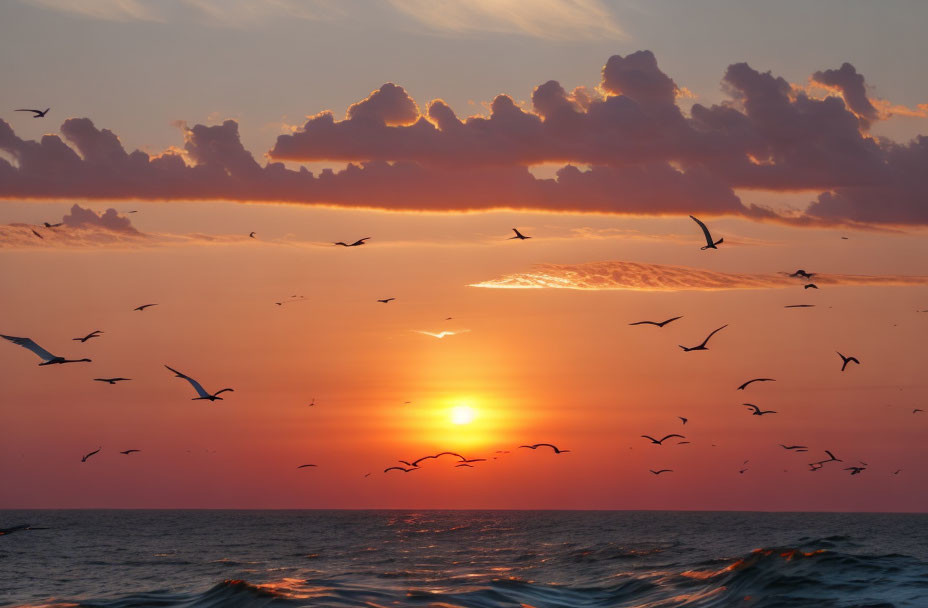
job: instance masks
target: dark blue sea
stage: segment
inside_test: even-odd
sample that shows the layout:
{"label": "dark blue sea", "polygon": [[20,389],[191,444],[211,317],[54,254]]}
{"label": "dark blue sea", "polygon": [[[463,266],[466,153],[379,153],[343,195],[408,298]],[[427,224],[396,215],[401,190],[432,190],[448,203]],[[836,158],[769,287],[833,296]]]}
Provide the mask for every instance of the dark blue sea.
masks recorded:
{"label": "dark blue sea", "polygon": [[48,528],[0,535],[0,606],[170,607],[391,607],[396,606],[489,608],[662,607],[928,607],[928,515],[695,512],[434,511],[5,511],[0,511],[0,529],[24,523]]}

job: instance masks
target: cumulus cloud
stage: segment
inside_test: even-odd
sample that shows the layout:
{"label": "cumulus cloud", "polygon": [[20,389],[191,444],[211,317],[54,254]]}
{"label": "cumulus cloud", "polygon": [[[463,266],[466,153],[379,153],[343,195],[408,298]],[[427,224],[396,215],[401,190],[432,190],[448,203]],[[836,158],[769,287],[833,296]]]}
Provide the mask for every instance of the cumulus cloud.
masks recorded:
{"label": "cumulus cloud", "polygon": [[[795,288],[799,283],[785,273],[729,273],[681,266],[620,261],[608,261],[572,265],[558,264],[537,264],[531,271],[513,274],[471,285],[475,287],[521,289],[621,290],[664,291],[695,290],[705,290]],[[817,274],[813,277],[817,285],[928,285],[928,276]]]}
{"label": "cumulus cloud", "polygon": [[[488,116],[458,117],[447,103],[435,99],[422,109],[401,86],[389,82],[349,107],[342,121],[329,111],[309,117],[303,126],[278,138],[264,165],[242,146],[236,121],[184,128],[184,148],[153,156],[140,151],[126,152],[115,134],[84,119],[67,119],[58,135],[47,135],[38,141],[22,140],[0,119],[0,147],[14,162],[0,161],[0,196],[21,198],[164,199],[216,199],[287,202],[411,210],[475,210],[499,208],[643,214],[726,214],[791,222],[797,225],[846,224],[928,224],[928,138],[921,136],[905,144],[869,137],[867,127],[882,115],[867,97],[865,79],[849,64],[815,73],[812,78],[832,93],[820,99],[774,75],[740,63],[729,66],[722,81],[730,99],[710,107],[694,103],[686,113],[680,106],[682,88],[661,70],[652,52],[609,57],[597,93],[581,87],[568,92],[556,80],[540,84],[532,93],[530,107],[522,107],[506,94],[494,98]],[[741,202],[734,189],[819,192],[802,212],[781,215]],[[342,161],[351,163],[343,171],[288,169],[282,162]],[[553,179],[534,178],[528,168],[543,163],[564,164]]]}

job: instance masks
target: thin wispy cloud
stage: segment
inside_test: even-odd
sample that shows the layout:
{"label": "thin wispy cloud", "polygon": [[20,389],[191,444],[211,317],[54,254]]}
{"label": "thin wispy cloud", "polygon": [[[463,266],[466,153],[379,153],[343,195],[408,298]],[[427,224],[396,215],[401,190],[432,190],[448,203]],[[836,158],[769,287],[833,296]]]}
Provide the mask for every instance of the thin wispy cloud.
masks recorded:
{"label": "thin wispy cloud", "polygon": [[622,30],[607,6],[599,0],[389,0],[394,8],[429,28],[442,33],[466,34],[488,32],[522,34],[539,38],[554,39],[625,38]]}
{"label": "thin wispy cloud", "polygon": [[449,331],[432,332],[420,330],[412,330],[416,333],[428,336],[439,339],[443,339],[443,338],[457,335],[469,332],[469,329],[459,329],[461,330]]}
{"label": "thin wispy cloud", "polygon": [[[803,284],[795,278],[790,277],[785,273],[729,273],[683,266],[620,261],[607,261],[581,264],[537,264],[531,271],[512,274],[470,285],[474,287],[514,289],[630,290],[656,291],[756,289],[797,288]],[[928,276],[822,274],[816,273],[813,280],[818,286],[863,285],[903,286],[928,285]]]}

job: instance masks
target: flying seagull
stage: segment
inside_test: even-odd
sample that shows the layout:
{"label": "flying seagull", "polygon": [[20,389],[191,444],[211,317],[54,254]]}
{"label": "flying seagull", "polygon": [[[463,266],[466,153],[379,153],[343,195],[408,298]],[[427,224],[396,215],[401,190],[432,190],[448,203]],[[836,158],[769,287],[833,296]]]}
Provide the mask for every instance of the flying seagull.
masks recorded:
{"label": "flying seagull", "polygon": [[130,450],[120,451],[120,454],[129,455],[136,452],[140,452],[142,450],[136,449],[128,449]]}
{"label": "flying seagull", "polygon": [[61,364],[79,362],[91,362],[90,358],[72,359],[68,359],[54,355],[41,347],[31,339],[27,338],[9,336],[0,334],[1,337],[25,348],[31,351],[41,358],[44,361],[38,365],[42,366],[56,364]]}
{"label": "flying seagull", "polygon": [[681,420],[683,425],[687,424],[688,418],[680,416],[677,417]]}
{"label": "flying seagull", "polygon": [[792,450],[805,451],[807,450],[807,446],[796,445],[792,445],[788,446],[783,444],[777,444],[781,447],[787,450]]}
{"label": "flying seagull", "polygon": [[661,328],[670,323],[678,319],[682,318],[682,316],[678,316],[666,320],[661,322],[647,321],[641,321],[628,324],[632,326],[648,324],[649,325],[654,325]]}
{"label": "flying seagull", "polygon": [[713,242],[713,239],[706,225],[702,221],[691,215],[689,217],[697,223],[701,229],[704,235],[707,242],[707,245],[700,248],[701,250],[712,249],[717,249],[717,245],[722,243],[723,239]]}
{"label": "flying seagull", "polygon": [[35,114],[32,118],[44,118],[49,111],[51,109],[47,107],[44,111],[33,109],[18,109],[14,111],[32,112]]}
{"label": "flying seagull", "polygon": [[249,237],[251,238],[255,238],[256,232],[253,231],[249,233]]}
{"label": "flying seagull", "polygon": [[809,304],[796,304],[792,305],[787,305],[783,307],[785,308],[806,308],[815,307],[815,305]]}
{"label": "flying seagull", "polygon": [[746,387],[752,383],[757,382],[771,381],[775,381],[775,379],[767,378],[756,378],[745,382],[736,389],[744,391]]}
{"label": "flying seagull", "polygon": [[788,276],[792,277],[802,277],[807,279],[811,279],[815,273],[809,273],[802,269],[798,269],[798,270]]}
{"label": "flying seagull", "polygon": [[418,467],[406,468],[401,467],[397,466],[392,466],[394,467],[389,467],[385,469],[384,468],[384,473],[386,473],[392,470],[398,470],[403,472],[406,473],[417,470]]}
{"label": "flying seagull", "polygon": [[650,472],[655,475],[659,475],[662,473],[669,472],[673,472],[673,470],[667,469],[662,469],[655,471],[656,470],[651,470],[649,469]]}
{"label": "flying seagull", "polygon": [[233,388],[224,388],[212,394],[208,393],[196,380],[166,365],[164,366],[178,377],[187,380],[193,387],[199,396],[192,400],[207,400],[214,401],[223,399],[217,396],[224,392],[234,392]]}
{"label": "flying seagull", "polygon": [[859,360],[852,356],[845,357],[844,355],[837,351],[843,362],[843,364],[841,369],[842,373],[846,369],[847,365],[851,362],[855,363],[859,365],[860,364]]}
{"label": "flying seagull", "polygon": [[749,403],[745,403],[741,405],[743,405],[749,408],[753,409],[752,415],[759,416],[772,413],[777,413],[776,411],[770,410],[761,410],[758,406]]}
{"label": "flying seagull", "polygon": [[96,330],[83,337],[77,338],[73,338],[74,341],[79,341],[83,343],[92,338],[99,337],[99,334],[104,333],[100,330]]}
{"label": "flying seagull", "polygon": [[461,455],[457,453],[449,452],[443,452],[433,455],[429,455],[416,460],[411,463],[408,463],[404,461],[399,461],[414,467],[418,467],[420,462],[424,460],[431,459],[436,459],[440,457],[445,455],[449,455],[457,457],[461,462],[467,462],[467,459]]}
{"label": "flying seagull", "polygon": [[520,445],[519,448],[526,448],[535,450],[540,447],[549,447],[553,450],[555,454],[558,454],[570,452],[570,450],[566,450],[560,449],[553,444],[545,443],[537,443],[539,444],[527,445]]}
{"label": "flying seagull", "polygon": [[338,242],[334,243],[334,245],[346,247],[352,247],[364,245],[366,240],[368,240],[372,237],[365,237],[350,244],[343,242]]}
{"label": "flying seagull", "polygon": [[718,328],[713,331],[706,337],[702,343],[696,346],[692,347],[686,347],[682,345],[677,345],[685,352],[693,351],[698,350],[709,350],[706,346],[707,343],[712,336],[719,331],[727,327],[727,324]]}
{"label": "flying seagull", "polygon": [[455,465],[454,464],[455,468],[461,467],[465,467],[474,468],[473,465],[462,462]]}
{"label": "flying seagull", "polygon": [[663,442],[669,438],[676,437],[683,439],[685,439],[685,436],[678,434],[669,434],[659,440],[647,435],[643,435],[640,437],[648,439],[654,444],[658,445],[662,445]]}
{"label": "flying seagull", "polygon": [[115,377],[113,378],[95,378],[92,380],[96,381],[105,382],[111,385],[115,385],[117,382],[124,381],[128,381],[132,379],[120,377]]}
{"label": "flying seagull", "polygon": [[391,298],[382,299],[378,299],[377,302],[386,304],[396,299],[395,297],[389,297]]}
{"label": "flying seagull", "polygon": [[43,222],[44,227],[49,228],[54,228],[59,227],[63,225],[64,224],[60,222],[58,223],[52,224],[48,222]]}
{"label": "flying seagull", "polygon": [[854,466],[846,468],[843,470],[847,470],[851,471],[850,475],[857,475],[861,473],[862,471],[866,470],[866,467],[861,467]]}
{"label": "flying seagull", "polygon": [[146,304],[135,308],[134,311],[144,311],[147,307],[157,306],[157,304]]}
{"label": "flying seagull", "polygon": [[525,236],[519,232],[519,230],[515,228],[511,229],[514,231],[515,235],[516,236],[510,237],[506,240],[511,240],[516,239],[523,240],[532,238],[533,237]]}
{"label": "flying seagull", "polygon": [[81,458],[81,463],[85,462],[92,456],[96,454],[102,450],[102,447],[101,447],[85,455]]}
{"label": "flying seagull", "polygon": [[297,469],[300,469],[310,467],[315,467],[318,465],[314,464],[305,464],[298,466]]}
{"label": "flying seagull", "polygon": [[816,284],[812,283],[808,283],[803,286],[805,290],[806,289],[818,289],[818,287]]}

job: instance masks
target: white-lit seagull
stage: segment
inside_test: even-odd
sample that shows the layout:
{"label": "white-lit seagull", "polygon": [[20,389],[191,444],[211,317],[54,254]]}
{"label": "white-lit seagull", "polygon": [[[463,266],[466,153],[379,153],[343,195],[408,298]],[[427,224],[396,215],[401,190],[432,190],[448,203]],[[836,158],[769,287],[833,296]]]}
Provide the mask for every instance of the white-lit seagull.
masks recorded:
{"label": "white-lit seagull", "polygon": [[31,339],[27,338],[17,337],[0,334],[1,337],[25,348],[31,351],[41,358],[44,361],[38,365],[43,366],[57,364],[61,364],[79,362],[91,362],[90,358],[72,359],[67,359],[53,354],[41,347]]}
{"label": "white-lit seagull", "polygon": [[182,378],[188,381],[193,387],[199,396],[192,400],[207,400],[214,401],[223,399],[217,396],[224,392],[234,392],[233,388],[224,388],[212,394],[208,393],[196,380],[166,365],[164,366],[176,375],[176,377]]}
{"label": "white-lit seagull", "polygon": [[700,248],[701,250],[712,249],[717,249],[717,245],[722,243],[723,239],[713,242],[713,238],[710,233],[706,225],[702,221],[691,215],[689,217],[697,223],[701,229],[707,242],[707,245]]}

